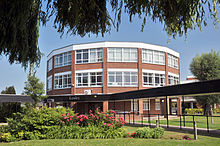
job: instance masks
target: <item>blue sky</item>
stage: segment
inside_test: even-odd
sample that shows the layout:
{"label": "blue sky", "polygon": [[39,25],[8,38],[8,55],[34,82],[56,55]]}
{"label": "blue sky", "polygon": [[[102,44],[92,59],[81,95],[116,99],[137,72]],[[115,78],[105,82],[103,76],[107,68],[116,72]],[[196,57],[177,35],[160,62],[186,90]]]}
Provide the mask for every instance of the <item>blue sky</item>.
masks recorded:
{"label": "blue sky", "polygon": [[[133,23],[131,23],[127,20],[130,19],[126,16],[122,18],[122,22],[118,32],[113,28],[110,34],[106,34],[105,37],[98,36],[92,35],[90,37],[86,36],[82,38],[80,36],[64,35],[61,39],[59,33],[52,27],[53,25],[50,21],[46,27],[41,25],[40,30],[39,45],[41,52],[45,54],[42,58],[40,66],[37,70],[37,77],[46,84],[46,56],[54,49],[65,46],[71,44],[84,43],[100,41],[134,41],[166,46],[180,53],[181,80],[185,80],[187,75],[191,75],[189,68],[190,63],[195,55],[211,51],[211,49],[216,51],[220,51],[220,30],[215,28],[211,21],[209,22],[207,27],[203,27],[202,33],[199,29],[192,31],[188,32],[187,40],[184,36],[173,39],[168,43],[168,36],[163,29],[163,25],[159,23],[153,23],[150,19],[147,23],[143,32],[140,31],[142,22],[138,19],[134,19]],[[21,94],[23,90],[25,82],[27,78],[27,74],[21,66],[20,64],[14,64],[10,65],[7,60],[6,56],[0,56],[0,93],[7,86],[14,85],[16,90],[17,94]]]}

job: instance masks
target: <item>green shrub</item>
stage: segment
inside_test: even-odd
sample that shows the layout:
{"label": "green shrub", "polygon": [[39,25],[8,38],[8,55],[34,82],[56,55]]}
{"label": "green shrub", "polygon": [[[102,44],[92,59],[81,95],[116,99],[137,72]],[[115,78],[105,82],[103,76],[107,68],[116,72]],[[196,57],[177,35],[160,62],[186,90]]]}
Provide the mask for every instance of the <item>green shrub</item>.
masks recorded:
{"label": "green shrub", "polygon": [[186,114],[189,115],[196,115],[194,114],[199,115],[197,114],[202,115],[204,113],[203,109],[198,109],[194,108],[196,109],[186,108],[185,111]]}
{"label": "green shrub", "polygon": [[138,128],[135,132],[131,134],[132,137],[139,138],[143,138],[147,139],[152,138],[156,139],[161,138],[164,134],[164,129],[160,127],[153,128],[145,127],[141,127],[143,128]]}
{"label": "green shrub", "polygon": [[14,136],[9,133],[1,133],[0,136],[0,142],[9,142],[16,141],[16,138]]}

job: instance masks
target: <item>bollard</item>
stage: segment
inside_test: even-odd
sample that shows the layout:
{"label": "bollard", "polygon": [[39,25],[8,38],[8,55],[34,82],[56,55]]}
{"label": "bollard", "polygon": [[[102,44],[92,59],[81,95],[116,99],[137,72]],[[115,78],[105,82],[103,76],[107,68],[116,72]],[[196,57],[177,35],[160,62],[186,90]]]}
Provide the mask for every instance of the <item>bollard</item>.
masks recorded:
{"label": "bollard", "polygon": [[197,140],[197,132],[196,121],[193,122],[194,132],[194,140]]}

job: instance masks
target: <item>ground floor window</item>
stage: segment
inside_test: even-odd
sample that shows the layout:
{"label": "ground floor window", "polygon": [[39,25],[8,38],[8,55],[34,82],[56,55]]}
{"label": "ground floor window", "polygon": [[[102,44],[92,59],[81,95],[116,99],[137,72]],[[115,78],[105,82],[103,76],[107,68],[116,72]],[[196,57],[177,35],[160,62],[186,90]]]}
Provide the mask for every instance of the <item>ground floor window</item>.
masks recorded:
{"label": "ground floor window", "polygon": [[160,99],[155,99],[155,110],[160,110]]}
{"label": "ground floor window", "polygon": [[150,99],[147,99],[143,100],[143,110],[149,110],[150,108]]}
{"label": "ground floor window", "polygon": [[148,86],[165,86],[165,74],[151,73],[143,73],[143,86],[147,85]]}
{"label": "ground floor window", "polygon": [[131,100],[131,111],[134,111],[132,110],[137,111],[138,111],[138,100],[133,100],[135,101]]}

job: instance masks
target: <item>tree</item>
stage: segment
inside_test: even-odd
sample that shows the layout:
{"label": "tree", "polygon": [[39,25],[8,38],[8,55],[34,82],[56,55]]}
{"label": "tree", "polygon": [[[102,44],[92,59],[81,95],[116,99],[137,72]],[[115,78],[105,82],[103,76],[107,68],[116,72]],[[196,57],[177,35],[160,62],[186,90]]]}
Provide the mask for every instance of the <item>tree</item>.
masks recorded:
{"label": "tree", "polygon": [[192,30],[196,28],[202,28],[202,26],[206,26],[207,18],[212,17],[214,24],[218,23],[217,8],[219,5],[220,0],[213,0],[203,1],[199,0],[195,1],[189,0],[142,0],[50,0],[46,1],[42,0],[28,0],[16,1],[0,0],[0,54],[4,54],[9,57],[9,62],[12,63],[17,62],[26,67],[30,63],[36,63],[37,66],[40,62],[41,54],[38,47],[39,25],[40,23],[44,25],[51,19],[54,19],[54,26],[62,35],[66,32],[75,35],[85,36],[86,34],[91,35],[89,34],[103,35],[111,31],[112,26],[118,30],[121,22],[122,13],[128,14],[131,23],[135,15],[143,21],[142,26],[142,31],[146,23],[147,18],[151,18],[153,22],[159,22],[164,25],[164,29],[169,35],[174,37],[179,34],[181,37],[183,34],[187,35],[188,30]]}
{"label": "tree", "polygon": [[32,96],[31,97],[34,101],[33,107],[34,105],[36,108],[37,102],[42,101],[40,100],[47,97],[43,95],[45,92],[44,88],[44,84],[45,83],[41,82],[40,81],[36,76],[35,78],[35,74],[31,75],[31,74],[28,75],[28,79],[25,83],[24,92],[26,95]]}
{"label": "tree", "polygon": [[[203,81],[209,80],[220,79],[220,52],[211,51],[210,53],[205,53],[200,55],[202,56],[197,55],[194,57],[190,65],[190,69],[193,74],[198,80]],[[198,103],[203,106],[205,116],[206,115],[212,115],[211,105],[212,105],[220,103],[220,95],[209,95],[205,96],[199,96],[195,97]]]}
{"label": "tree", "polygon": [[14,86],[8,86],[10,87],[6,87],[6,89],[1,91],[1,94],[16,94],[16,92]]}

